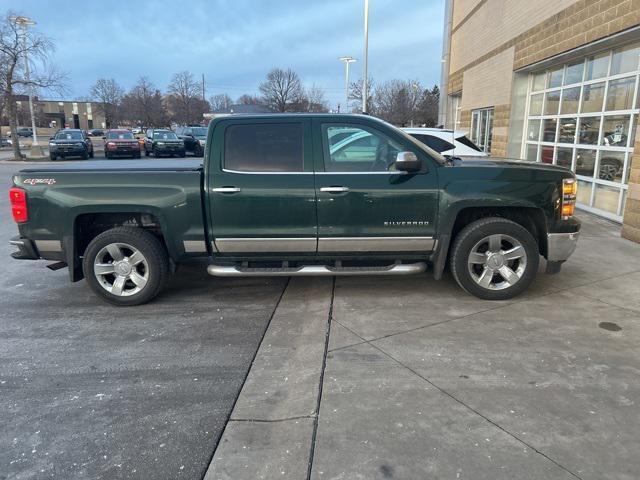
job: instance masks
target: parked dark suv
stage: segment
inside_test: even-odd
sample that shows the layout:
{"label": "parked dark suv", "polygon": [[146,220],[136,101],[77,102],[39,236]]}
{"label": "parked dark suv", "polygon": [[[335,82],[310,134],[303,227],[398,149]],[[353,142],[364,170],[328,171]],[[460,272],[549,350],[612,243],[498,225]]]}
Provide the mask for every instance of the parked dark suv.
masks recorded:
{"label": "parked dark suv", "polygon": [[144,143],[145,156],[149,156],[152,153],[154,157],[167,156],[172,156],[185,157],[185,148],[183,140],[179,138],[173,130],[163,129],[148,129],[145,136]]}
{"label": "parked dark suv", "polygon": [[61,158],[72,157],[80,157],[83,159],[94,158],[94,153],[93,144],[84,130],[76,129],[64,129],[59,131],[49,140],[49,154],[52,161],[56,160],[59,156]]}
{"label": "parked dark suv", "polygon": [[193,126],[177,127],[174,132],[183,140],[186,153],[190,153],[197,157],[202,157],[206,146],[207,128],[197,125],[199,126]]}

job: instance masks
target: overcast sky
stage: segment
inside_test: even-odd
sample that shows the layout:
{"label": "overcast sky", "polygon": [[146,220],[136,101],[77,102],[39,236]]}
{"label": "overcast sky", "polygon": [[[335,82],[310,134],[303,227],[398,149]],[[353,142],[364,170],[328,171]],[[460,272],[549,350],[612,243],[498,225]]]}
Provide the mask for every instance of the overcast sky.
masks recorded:
{"label": "overcast sky", "polygon": [[[146,75],[163,91],[174,72],[188,70],[199,76],[205,75],[207,96],[227,92],[234,100],[243,93],[256,93],[259,84],[271,67],[291,68],[298,72],[305,85],[316,84],[324,89],[332,108],[343,98],[344,68],[338,57],[349,54],[359,60],[352,66],[352,79],[361,75],[363,47],[363,0],[220,0],[88,1],[0,0],[2,13],[10,9],[38,21],[37,29],[52,38],[57,47],[51,60],[70,76],[68,98],[84,97],[98,77],[113,77],[126,89],[132,87],[140,75]],[[370,0],[369,72],[377,82],[393,78],[416,79],[429,86],[439,82],[444,8],[443,0]]]}

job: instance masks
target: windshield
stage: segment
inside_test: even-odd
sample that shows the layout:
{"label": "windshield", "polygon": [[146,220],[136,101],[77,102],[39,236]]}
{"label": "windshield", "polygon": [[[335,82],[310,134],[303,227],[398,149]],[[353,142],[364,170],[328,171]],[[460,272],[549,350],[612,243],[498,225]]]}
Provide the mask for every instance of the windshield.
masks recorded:
{"label": "windshield", "polygon": [[193,127],[192,130],[193,135],[197,137],[205,137],[207,134],[207,129],[203,127]]}
{"label": "windshield", "polygon": [[56,140],[83,140],[83,138],[81,132],[77,131],[70,131],[66,132],[58,132],[55,137]]}
{"label": "windshield", "polygon": [[154,140],[155,139],[162,140],[175,140],[177,139],[177,135],[173,132],[167,131],[155,131],[153,135]]}
{"label": "windshield", "polygon": [[126,132],[109,132],[107,135],[107,139],[134,139],[132,132]]}

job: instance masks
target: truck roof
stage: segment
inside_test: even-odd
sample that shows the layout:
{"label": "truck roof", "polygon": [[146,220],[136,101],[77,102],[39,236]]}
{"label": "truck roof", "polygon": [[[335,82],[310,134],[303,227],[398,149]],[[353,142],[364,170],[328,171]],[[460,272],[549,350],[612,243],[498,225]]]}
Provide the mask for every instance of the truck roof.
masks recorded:
{"label": "truck roof", "polygon": [[20,173],[49,172],[115,171],[123,170],[132,171],[197,171],[202,169],[202,159],[154,159],[150,160],[149,159],[141,160],[102,160],[77,162],[53,165],[46,165],[30,167],[20,170]]}

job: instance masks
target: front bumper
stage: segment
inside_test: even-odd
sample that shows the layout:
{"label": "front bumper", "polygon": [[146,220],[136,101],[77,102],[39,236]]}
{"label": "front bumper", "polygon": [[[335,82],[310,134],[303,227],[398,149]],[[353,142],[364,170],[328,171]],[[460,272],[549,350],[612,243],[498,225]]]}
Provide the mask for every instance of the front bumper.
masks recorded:
{"label": "front bumper", "polygon": [[10,239],[10,244],[14,246],[18,247],[18,251],[11,253],[11,255],[14,259],[25,260],[37,260],[40,258],[37,252],[34,244],[31,240],[17,236]]}
{"label": "front bumper", "polygon": [[580,232],[576,231],[577,232],[563,233],[549,233],[547,239],[547,262],[564,262],[572,255],[576,248]]}

